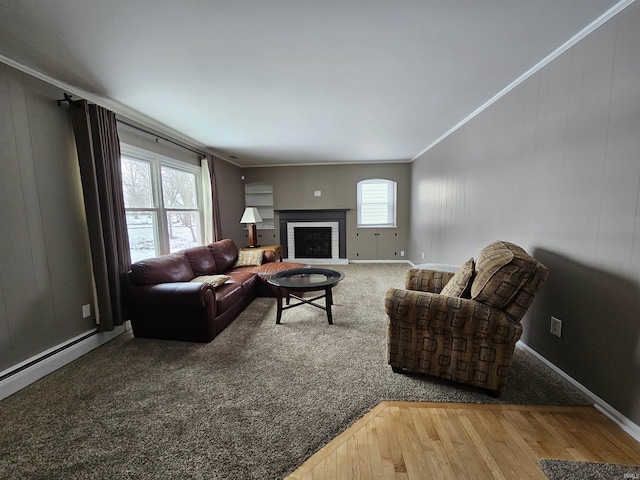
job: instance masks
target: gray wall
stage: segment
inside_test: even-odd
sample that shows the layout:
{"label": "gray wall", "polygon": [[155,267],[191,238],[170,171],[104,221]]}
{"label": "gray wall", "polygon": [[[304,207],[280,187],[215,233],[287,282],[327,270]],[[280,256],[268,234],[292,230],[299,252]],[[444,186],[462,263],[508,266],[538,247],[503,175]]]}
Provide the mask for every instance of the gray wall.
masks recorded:
{"label": "gray wall", "polygon": [[82,304],[93,304],[91,267],[79,172],[73,136],[66,107],[58,107],[56,100],[63,97],[61,91],[0,63],[0,222],[1,226],[0,241],[0,367],[1,371],[95,327],[93,318],[82,319]]}
{"label": "gray wall", "polygon": [[[635,3],[599,28],[413,163],[412,176],[413,191],[410,248],[413,262],[429,261],[460,264],[494,239],[502,239],[518,243],[550,267],[550,278],[525,320],[523,341],[636,423],[640,425],[640,53],[640,3]],[[563,320],[563,337],[559,339],[549,334],[551,314]]]}
{"label": "gray wall", "polygon": [[[93,313],[93,282],[81,184],[73,134],[66,105],[61,107],[57,103],[64,91],[0,63],[0,223],[2,227],[0,237],[0,372],[94,328],[94,317],[82,318],[82,305],[91,304]],[[244,206],[244,190],[239,167],[217,159],[215,166],[220,197],[223,236],[232,238],[239,244],[244,243],[242,227],[238,222]],[[156,142],[155,137],[118,124],[121,141],[157,152],[199,166],[199,156],[166,142]]]}
{"label": "gray wall", "polygon": [[218,191],[218,196],[221,207],[220,214],[222,227],[221,238],[231,238],[239,248],[246,244],[245,233],[243,229],[243,225],[239,223],[244,211],[244,184],[241,179],[243,170],[239,167],[220,159],[216,159],[215,164],[216,187]]}
{"label": "gray wall", "polygon": [[[376,163],[367,164],[296,166],[253,168],[244,168],[245,183],[265,183],[273,185],[274,205],[275,210],[298,209],[350,209],[347,213],[347,257],[352,260],[360,259],[369,260],[373,258],[358,258],[358,242],[373,229],[357,228],[357,181],[369,178],[383,178],[396,181],[398,185],[398,208],[397,229],[383,229],[394,238],[394,252],[398,252],[394,257],[393,253],[381,255],[380,260],[406,260],[409,256],[401,258],[399,251],[405,250],[408,256],[408,244],[411,180],[411,163]],[[262,243],[279,242],[279,219],[276,211],[276,230],[259,231]],[[320,197],[313,196],[316,190],[322,191]]]}

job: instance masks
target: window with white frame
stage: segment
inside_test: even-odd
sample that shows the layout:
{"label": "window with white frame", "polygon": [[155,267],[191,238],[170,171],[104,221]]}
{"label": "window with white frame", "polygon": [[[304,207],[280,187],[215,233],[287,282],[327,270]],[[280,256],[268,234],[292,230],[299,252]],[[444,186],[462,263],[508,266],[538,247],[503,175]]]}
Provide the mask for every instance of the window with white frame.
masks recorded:
{"label": "window with white frame", "polygon": [[357,183],[357,223],[359,227],[396,227],[396,209],[397,187],[396,182],[390,180],[377,178],[363,180]]}
{"label": "window with white frame", "polygon": [[202,244],[202,221],[200,168],[146,151],[122,146],[121,162],[123,187],[127,224],[132,262],[172,252]]}

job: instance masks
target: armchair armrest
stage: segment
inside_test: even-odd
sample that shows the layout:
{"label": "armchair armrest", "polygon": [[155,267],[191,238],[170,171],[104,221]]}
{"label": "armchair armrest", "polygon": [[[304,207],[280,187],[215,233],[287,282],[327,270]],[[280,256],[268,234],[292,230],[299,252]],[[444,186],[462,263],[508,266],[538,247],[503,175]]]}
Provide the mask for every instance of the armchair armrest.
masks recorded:
{"label": "armchair armrest", "polygon": [[502,342],[515,342],[520,338],[522,331],[522,326],[518,323],[510,321],[504,312],[484,305],[473,300],[445,296],[434,293],[391,288],[387,293],[385,299],[385,309],[390,321],[390,327],[394,327],[443,332],[450,331],[459,335],[472,336],[476,338],[497,337]]}
{"label": "armchair armrest", "polygon": [[454,275],[455,273],[435,270],[413,268],[408,270],[405,279],[405,288],[409,290],[436,293],[439,293]]}
{"label": "armchair armrest", "polygon": [[156,308],[161,307],[205,307],[216,300],[214,290],[208,283],[190,282],[173,282],[142,286],[130,286],[126,296],[128,303],[135,305],[139,307],[148,306]]}

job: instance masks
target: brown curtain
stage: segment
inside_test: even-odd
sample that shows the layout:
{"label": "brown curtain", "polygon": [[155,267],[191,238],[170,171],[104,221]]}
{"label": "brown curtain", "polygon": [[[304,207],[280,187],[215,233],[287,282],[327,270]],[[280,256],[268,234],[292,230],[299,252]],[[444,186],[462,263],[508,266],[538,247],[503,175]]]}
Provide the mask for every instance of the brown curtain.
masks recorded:
{"label": "brown curtain", "polygon": [[117,130],[115,114],[99,106],[90,104],[86,100],[70,101],[70,110],[78,155],[89,235],[93,270],[97,294],[97,311],[100,331],[114,330],[114,326],[122,325],[125,319],[121,301],[120,276],[129,269],[131,263],[121,178],[120,145]]}
{"label": "brown curtain", "polygon": [[215,165],[214,165],[216,158],[208,153],[206,156],[209,170],[209,174],[211,181],[211,190],[212,196],[211,200],[212,212],[212,218],[213,240],[217,241],[222,239],[221,227],[221,223],[219,203],[217,184],[215,173]]}

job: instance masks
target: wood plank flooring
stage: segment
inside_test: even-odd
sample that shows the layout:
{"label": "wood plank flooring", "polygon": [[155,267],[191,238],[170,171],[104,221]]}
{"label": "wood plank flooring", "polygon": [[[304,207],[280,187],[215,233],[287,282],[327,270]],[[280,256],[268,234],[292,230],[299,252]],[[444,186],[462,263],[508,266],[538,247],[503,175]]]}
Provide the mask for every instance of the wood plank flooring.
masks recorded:
{"label": "wood plank flooring", "polygon": [[537,460],[544,458],[629,464],[640,464],[640,444],[592,407],[570,407],[469,404],[394,402],[382,402],[314,455],[285,480],[345,480],[349,479],[372,480],[475,479],[548,479],[537,465]]}

